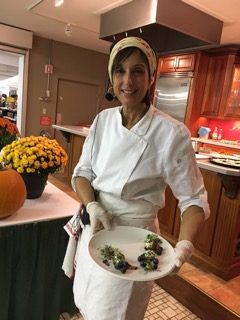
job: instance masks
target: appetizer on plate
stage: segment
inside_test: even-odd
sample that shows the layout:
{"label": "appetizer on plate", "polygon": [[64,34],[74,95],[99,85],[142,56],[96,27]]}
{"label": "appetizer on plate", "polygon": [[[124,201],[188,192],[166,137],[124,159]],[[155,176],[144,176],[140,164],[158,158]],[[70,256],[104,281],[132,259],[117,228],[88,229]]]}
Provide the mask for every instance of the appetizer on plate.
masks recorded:
{"label": "appetizer on plate", "polygon": [[115,269],[119,270],[123,273],[125,273],[128,269],[132,270],[136,270],[138,268],[135,266],[133,266],[128,263],[125,258],[124,254],[117,248],[113,248],[113,247],[109,245],[105,245],[104,248],[100,249],[100,253],[102,258],[102,262],[108,266],[110,266],[111,262],[113,263]]}
{"label": "appetizer on plate", "polygon": [[[161,255],[163,249],[161,246],[161,239],[156,235],[151,233],[147,235],[144,241],[144,246],[145,252],[138,256],[137,259],[141,266],[145,271],[149,271],[156,270],[158,267],[159,261],[157,257]],[[124,273],[128,270],[135,270],[139,268],[130,264],[126,260],[125,255],[118,249],[120,248],[115,248],[110,245],[106,245],[102,248],[100,248],[100,252],[103,263],[108,266],[111,266],[111,262],[115,269],[121,271],[119,272]]]}

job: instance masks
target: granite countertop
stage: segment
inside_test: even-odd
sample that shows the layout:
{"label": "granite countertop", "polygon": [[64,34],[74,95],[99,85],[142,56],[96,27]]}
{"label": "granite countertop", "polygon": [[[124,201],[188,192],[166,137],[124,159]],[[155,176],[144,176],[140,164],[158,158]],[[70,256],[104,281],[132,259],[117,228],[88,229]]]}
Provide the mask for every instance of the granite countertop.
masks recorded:
{"label": "granite countertop", "polygon": [[56,124],[52,125],[53,128],[58,130],[70,133],[77,135],[86,137],[88,135],[89,129],[88,127],[79,126],[69,125],[54,125]]}

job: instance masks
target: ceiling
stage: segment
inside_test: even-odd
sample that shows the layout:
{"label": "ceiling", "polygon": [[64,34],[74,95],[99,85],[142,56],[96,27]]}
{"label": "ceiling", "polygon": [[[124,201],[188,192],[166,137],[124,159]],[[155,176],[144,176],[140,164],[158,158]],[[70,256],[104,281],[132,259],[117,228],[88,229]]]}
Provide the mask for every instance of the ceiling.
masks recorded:
{"label": "ceiling", "polygon": [[[0,23],[7,24],[32,31],[36,35],[67,43],[73,45],[101,52],[108,53],[110,43],[99,39],[100,19],[100,14],[131,1],[132,0],[66,0],[62,6],[58,7],[54,7],[54,0],[8,0],[1,6],[0,15]],[[240,44],[240,19],[239,0],[179,0],[199,9],[219,19],[224,22],[221,44]],[[68,23],[72,24],[70,32],[66,34],[65,30]]]}
{"label": "ceiling", "polygon": [[[65,0],[63,5],[59,7],[54,7],[54,0],[8,0],[1,6],[0,13],[0,23],[9,25],[31,31],[36,35],[73,45],[100,52],[105,53],[109,52],[110,43],[104,40],[99,39],[100,21],[100,15],[112,9],[134,0]],[[240,44],[240,19],[239,0],[180,0],[224,22],[221,40],[221,45],[230,44]],[[6,55],[0,52],[0,80],[13,76],[18,73],[18,57],[13,55]]]}

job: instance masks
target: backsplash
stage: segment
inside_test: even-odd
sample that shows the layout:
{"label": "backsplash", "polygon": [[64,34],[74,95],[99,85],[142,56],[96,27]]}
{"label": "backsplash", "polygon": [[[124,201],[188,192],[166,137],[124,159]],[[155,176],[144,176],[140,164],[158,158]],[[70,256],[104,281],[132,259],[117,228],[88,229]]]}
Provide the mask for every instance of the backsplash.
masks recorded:
{"label": "backsplash", "polygon": [[213,119],[209,119],[208,127],[211,129],[210,135],[210,137],[216,127],[218,128],[218,133],[221,128],[222,130],[222,139],[227,140],[229,140],[240,141],[240,121],[232,120],[225,120]]}

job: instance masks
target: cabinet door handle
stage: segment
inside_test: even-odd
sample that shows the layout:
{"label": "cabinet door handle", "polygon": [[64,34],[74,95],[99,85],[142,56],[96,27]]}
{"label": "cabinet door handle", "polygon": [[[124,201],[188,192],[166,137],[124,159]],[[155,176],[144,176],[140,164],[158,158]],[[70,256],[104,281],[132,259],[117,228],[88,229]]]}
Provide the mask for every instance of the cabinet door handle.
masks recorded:
{"label": "cabinet door handle", "polygon": [[174,68],[177,69],[178,67],[179,61],[177,57],[175,57]]}

